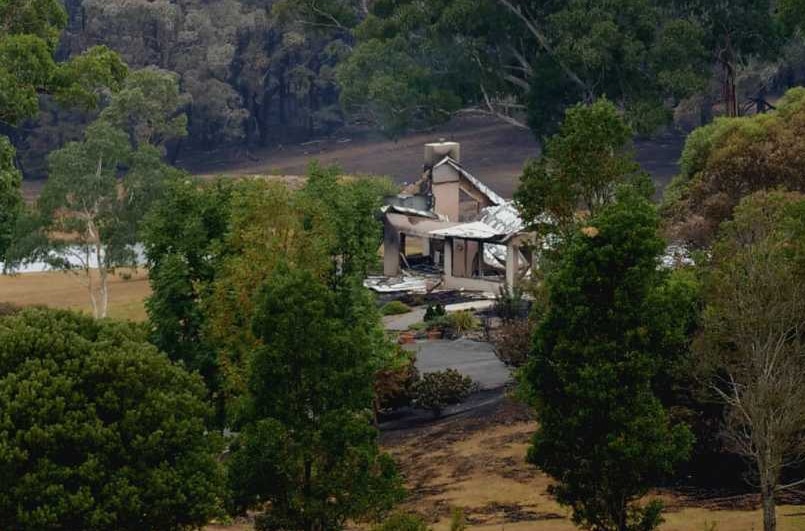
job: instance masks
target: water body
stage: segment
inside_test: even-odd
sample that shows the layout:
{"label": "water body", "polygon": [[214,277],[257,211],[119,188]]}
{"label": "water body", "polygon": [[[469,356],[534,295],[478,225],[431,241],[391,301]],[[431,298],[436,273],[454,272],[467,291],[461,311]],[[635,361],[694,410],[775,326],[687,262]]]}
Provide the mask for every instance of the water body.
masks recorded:
{"label": "water body", "polygon": [[[22,264],[12,270],[13,274],[24,274],[45,272],[55,270],[47,261],[37,260]],[[64,252],[51,252],[50,256],[56,259],[60,258],[64,259],[72,266],[79,269],[83,267],[83,262],[76,256],[82,248],[75,246]],[[144,248],[141,244],[137,244],[132,249],[136,256],[135,261],[137,266],[141,266],[146,264],[146,258]],[[90,269],[97,269],[98,265],[97,260],[93,252],[90,256]],[[0,261],[0,272],[5,271],[5,264]]]}

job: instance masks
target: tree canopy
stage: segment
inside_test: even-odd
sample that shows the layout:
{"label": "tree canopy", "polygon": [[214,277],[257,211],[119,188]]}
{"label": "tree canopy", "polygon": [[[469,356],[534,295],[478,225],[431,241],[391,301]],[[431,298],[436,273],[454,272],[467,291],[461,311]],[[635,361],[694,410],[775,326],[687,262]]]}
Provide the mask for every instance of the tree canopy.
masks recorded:
{"label": "tree canopy", "polygon": [[175,531],[196,529],[221,509],[223,475],[215,456],[217,446],[204,424],[210,412],[204,402],[204,389],[201,380],[172,364],[148,342],[143,328],[99,321],[67,312],[33,309],[0,319],[0,467],[4,480],[0,486],[0,527],[18,530],[152,530]]}
{"label": "tree canopy", "polygon": [[706,277],[705,290],[707,305],[703,320],[702,333],[695,344],[697,357],[717,398],[726,406],[724,439],[730,449],[750,460],[754,468],[751,481],[758,486],[763,500],[764,531],[776,530],[775,499],[781,491],[801,483],[802,479],[784,480],[805,459],[805,439],[801,433],[805,419],[805,338],[803,332],[805,309],[805,279],[802,272],[803,242],[802,237],[805,232],[805,199],[800,193],[758,192],[743,199],[736,209],[733,219],[723,224],[713,249],[712,261]]}
{"label": "tree canopy", "polygon": [[160,146],[171,140],[187,136],[187,116],[184,111],[185,99],[180,93],[179,83],[176,74],[151,67],[131,72],[119,90],[103,110],[99,118],[119,129],[127,132],[135,149],[143,145]]}
{"label": "tree canopy", "polygon": [[64,62],[57,62],[55,56],[61,34],[67,23],[67,14],[61,2],[57,0],[30,2],[11,0],[0,3],[0,260],[4,261],[16,223],[22,210],[21,175],[17,168],[16,152],[8,137],[22,121],[38,114],[40,94],[52,96],[60,103],[89,109],[96,107],[101,89],[117,89],[128,71],[117,54],[102,46],[90,48],[83,54],[75,56]]}
{"label": "tree canopy", "polygon": [[[551,489],[559,502],[572,507],[574,522],[587,529],[620,531],[655,528],[660,521],[660,507],[655,501],[642,508],[636,503],[690,453],[692,438],[687,426],[672,423],[656,393],[663,365],[679,355],[680,344],[663,342],[681,328],[685,313],[670,309],[685,301],[655,296],[665,283],[664,273],[658,267],[658,257],[665,246],[657,233],[660,222],[653,206],[636,191],[622,187],[615,202],[601,210],[584,229],[576,230],[563,247],[559,262],[547,277],[548,307],[535,335],[534,347],[523,375],[525,387],[536,408],[539,424],[527,459],[558,481]],[[667,317],[683,316],[679,324]]]}
{"label": "tree canopy", "polygon": [[[133,151],[127,134],[103,121],[99,121],[86,129],[84,141],[70,143],[49,156],[50,176],[37,203],[41,224],[38,228],[43,237],[24,259],[40,257],[60,269],[79,272],[86,282],[95,317],[107,317],[109,293],[108,276],[116,267],[137,265],[136,243],[142,218],[168,181],[178,176],[180,172],[164,164],[159,151],[151,145],[144,145]],[[122,180],[118,179],[120,170],[125,167],[126,171]],[[92,269],[97,269],[99,278],[95,281]]]}
{"label": "tree canopy", "polygon": [[590,105],[579,104],[567,110],[564,121],[558,133],[546,141],[543,155],[538,159],[529,161],[524,168],[519,187],[515,195],[515,201],[524,220],[534,227],[553,230],[566,228],[585,216],[594,215],[613,201],[617,187],[628,182],[635,183],[642,178],[650,188],[650,183],[635,160],[631,146],[632,130],[624,121],[613,104],[605,98]]}
{"label": "tree canopy", "polygon": [[663,209],[672,237],[701,246],[711,243],[720,224],[731,218],[733,210],[743,197],[757,191],[784,187],[793,191],[805,191],[805,161],[802,157],[803,127],[805,116],[805,88],[790,89],[778,103],[776,110],[767,114],[738,118],[723,118],[696,130],[687,138],[681,161],[681,172],[666,192]]}
{"label": "tree canopy", "polygon": [[21,192],[22,176],[14,162],[14,149],[7,137],[0,136],[0,261],[5,262],[6,251],[12,243],[16,222],[23,205]]}
{"label": "tree canopy", "polygon": [[539,137],[556,129],[566,106],[606,96],[626,109],[631,124],[640,131],[651,131],[671,118],[665,101],[679,101],[705,87],[707,57],[702,29],[695,21],[670,12],[663,2],[644,0],[617,2],[589,0],[550,3],[521,0],[447,0],[436,2],[375,2],[369,14],[356,31],[358,43],[353,54],[338,68],[345,108],[372,119],[391,133],[418,124],[444,120],[462,105],[474,105],[514,123],[512,109],[526,109],[529,125]]}
{"label": "tree canopy", "polygon": [[206,335],[206,302],[222,253],[222,243],[228,230],[231,213],[230,204],[235,184],[229,181],[217,180],[206,185],[191,179],[180,179],[168,183],[164,194],[153,206],[143,223],[141,238],[147,260],[152,293],[145,303],[152,329],[152,342],[173,360],[202,375],[217,407],[218,423],[223,422],[219,393],[222,386],[220,369],[215,349]]}
{"label": "tree canopy", "polygon": [[100,89],[107,88],[117,89],[128,71],[117,54],[103,46],[93,47],[65,62],[59,63],[54,58],[61,33],[67,22],[67,15],[61,2],[54,0],[31,2],[11,0],[0,5],[0,68],[0,122],[14,126],[24,119],[35,115],[39,107],[39,94],[54,95],[58,101],[68,104],[76,104],[89,108],[97,106]]}
{"label": "tree canopy", "polygon": [[150,268],[153,293],[147,304],[156,343],[175,360],[182,360],[189,367],[202,372],[220,407],[225,402],[231,405],[246,391],[249,353],[260,344],[251,327],[244,325],[253,319],[256,306],[256,286],[260,286],[274,274],[279,264],[306,270],[333,288],[352,284],[377,261],[377,250],[382,240],[382,227],[375,214],[391,187],[387,180],[372,178],[343,178],[337,168],[326,168],[313,164],[308,171],[308,181],[301,190],[292,191],[282,184],[259,179],[231,182],[220,180],[205,184],[191,179],[172,183],[162,198],[156,202],[141,231]]}
{"label": "tree canopy", "polygon": [[258,518],[257,529],[341,529],[348,519],[370,518],[390,509],[402,494],[401,483],[390,457],[379,452],[376,433],[370,422],[373,397],[373,375],[382,363],[383,334],[377,326],[377,314],[370,320],[372,300],[359,289],[345,287],[334,291],[309,271],[281,266],[264,285],[261,291],[253,324],[255,334],[262,342],[253,355],[244,418],[249,420],[234,455],[231,471],[231,479],[236,498],[246,508],[269,502],[271,507]]}
{"label": "tree canopy", "polygon": [[[709,122],[714,114],[736,115],[767,107],[766,96],[802,77],[799,0],[714,0],[569,0],[555,3],[531,0],[437,0],[431,1],[349,0],[256,2],[252,0],[153,2],[118,0],[86,0],[66,3],[69,14],[47,16],[50,8],[62,10],[57,1],[32,3],[32,35],[43,35],[44,47],[33,55],[40,57],[59,42],[62,55],[75,57],[75,67],[58,66],[57,86],[38,92],[88,103],[97,100],[97,81],[113,68],[101,49],[87,49],[87,43],[99,43],[117,51],[133,69],[157,68],[174,73],[179,80],[188,122],[186,141],[170,143],[166,151],[177,160],[183,147],[206,151],[219,146],[245,146],[235,154],[250,156],[253,147],[309,140],[351,123],[370,124],[394,138],[411,129],[434,125],[468,109],[492,115],[518,126],[531,128],[539,138],[555,133],[568,107],[606,97],[624,112],[627,122],[637,134],[651,133],[674,119]],[[47,96],[36,123],[15,133],[14,144],[22,151],[26,174],[44,174],[43,155],[67,139],[78,138],[77,126],[93,116],[67,113],[54,107]],[[13,105],[37,111],[35,89]],[[61,42],[52,27],[67,28]],[[40,29],[40,20],[50,20],[48,28]]]}

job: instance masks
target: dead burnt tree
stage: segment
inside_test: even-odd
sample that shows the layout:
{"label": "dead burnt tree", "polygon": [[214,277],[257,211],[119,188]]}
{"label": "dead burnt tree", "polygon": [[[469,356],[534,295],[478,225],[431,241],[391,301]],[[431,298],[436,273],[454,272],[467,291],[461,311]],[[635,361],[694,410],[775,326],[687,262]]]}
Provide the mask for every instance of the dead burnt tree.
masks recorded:
{"label": "dead burnt tree", "polygon": [[730,448],[749,459],[754,465],[754,481],[761,494],[765,531],[776,531],[775,499],[781,491],[805,484],[805,479],[782,483],[785,471],[805,461],[805,309],[805,278],[791,255],[792,241],[784,231],[780,205],[790,199],[790,195],[777,192],[755,196],[739,208],[735,218],[716,247],[708,290],[708,307],[704,319],[704,332],[698,344],[699,353],[711,372],[710,385],[727,408],[723,435]]}

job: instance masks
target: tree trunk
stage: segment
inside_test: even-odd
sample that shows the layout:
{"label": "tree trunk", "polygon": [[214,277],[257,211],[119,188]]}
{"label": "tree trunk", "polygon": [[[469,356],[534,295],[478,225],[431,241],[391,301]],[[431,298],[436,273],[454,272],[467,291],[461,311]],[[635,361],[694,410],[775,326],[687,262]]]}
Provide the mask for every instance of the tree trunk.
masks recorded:
{"label": "tree trunk", "polygon": [[732,117],[738,117],[739,114],[738,109],[737,92],[735,76],[735,67],[731,64],[725,63],[724,98],[727,116]]}
{"label": "tree trunk", "polygon": [[618,509],[619,510],[618,519],[618,531],[629,531],[628,520],[628,505],[625,498],[620,501]]}
{"label": "tree trunk", "polygon": [[185,139],[181,138],[174,142],[169,150],[169,158],[171,165],[175,166],[181,154],[182,149],[184,144],[184,140]]}
{"label": "tree trunk", "polygon": [[713,99],[711,95],[708,90],[703,97],[700,110],[700,126],[704,126],[710,124],[713,120]]}
{"label": "tree trunk", "polygon": [[90,299],[91,306],[93,313],[93,317],[97,319],[99,314],[99,310],[98,303],[95,293],[95,289],[94,284],[92,278],[92,272],[91,268],[89,264],[89,253],[87,253],[87,260],[85,270],[84,269],[87,279],[87,287]]}
{"label": "tree trunk", "polygon": [[375,428],[379,430],[379,422],[380,404],[380,400],[378,396],[377,392],[375,392],[372,403],[373,411],[373,424]]}
{"label": "tree trunk", "polygon": [[99,289],[100,299],[98,307],[96,311],[96,318],[105,319],[108,315],[108,271],[105,264],[101,245],[96,243],[96,257],[99,276]]}
{"label": "tree trunk", "polygon": [[[304,466],[304,474],[305,474],[303,490],[305,501],[310,502],[312,488],[311,484],[312,476],[312,463],[310,459],[306,459]],[[314,518],[306,516],[304,525],[305,531],[313,531],[315,526]]]}
{"label": "tree trunk", "polygon": [[721,62],[724,70],[723,74],[724,78],[723,83],[723,97],[725,104],[725,111],[728,117],[737,117],[739,114],[736,81],[736,56],[729,33],[725,38],[725,47],[721,54]]}
{"label": "tree trunk", "polygon": [[763,527],[764,531],[776,531],[776,508],[774,487],[773,485],[769,486],[764,485],[762,491],[763,521]]}
{"label": "tree trunk", "polygon": [[280,127],[285,127],[287,121],[286,102],[287,88],[285,82],[285,78],[284,73],[279,77],[279,82],[280,86],[279,91],[278,112],[279,116],[278,118]]}

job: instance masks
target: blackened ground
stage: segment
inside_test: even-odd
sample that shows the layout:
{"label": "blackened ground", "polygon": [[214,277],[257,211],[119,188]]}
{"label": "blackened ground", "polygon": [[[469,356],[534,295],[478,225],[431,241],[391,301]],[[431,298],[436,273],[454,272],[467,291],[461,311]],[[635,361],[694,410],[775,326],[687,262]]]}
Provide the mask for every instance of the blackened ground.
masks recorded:
{"label": "blackened ground", "polygon": [[[410,183],[419,178],[422,173],[424,144],[442,139],[461,142],[462,148],[462,163],[473,174],[487,183],[498,193],[507,198],[511,197],[517,187],[522,168],[526,161],[539,155],[541,147],[531,132],[482,115],[464,115],[428,132],[413,133],[397,140],[390,140],[375,132],[363,129],[346,129],[330,137],[308,143],[249,150],[243,147],[183,153],[177,164],[198,176],[239,175],[304,175],[309,163],[316,160],[325,165],[337,164],[348,174],[389,176],[398,184]],[[684,135],[676,133],[668,133],[650,139],[636,140],[635,145],[638,160],[645,171],[652,175],[658,190],[658,196],[678,171],[677,165],[684,142]],[[38,195],[44,180],[24,182],[26,198],[31,201]]]}
{"label": "blackened ground", "polygon": [[[516,189],[523,165],[530,158],[538,157],[540,150],[539,144],[531,132],[482,115],[464,115],[428,132],[412,133],[396,141],[387,139],[375,132],[364,130],[345,130],[332,137],[309,143],[249,151],[243,148],[188,154],[180,161],[181,165],[195,173],[209,175],[225,174],[230,175],[272,174],[281,175],[303,175],[310,161],[317,160],[326,165],[337,164],[350,174],[382,175],[390,177],[400,184],[413,182],[421,175],[423,163],[423,144],[443,139],[460,142],[462,163],[473,174],[487,183],[497,192],[509,199]],[[677,164],[684,142],[684,136],[675,132],[635,142],[638,160],[645,171],[651,174],[659,190],[665,187],[678,170]]]}

